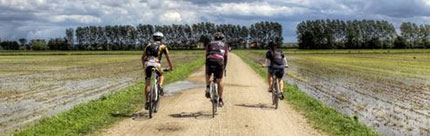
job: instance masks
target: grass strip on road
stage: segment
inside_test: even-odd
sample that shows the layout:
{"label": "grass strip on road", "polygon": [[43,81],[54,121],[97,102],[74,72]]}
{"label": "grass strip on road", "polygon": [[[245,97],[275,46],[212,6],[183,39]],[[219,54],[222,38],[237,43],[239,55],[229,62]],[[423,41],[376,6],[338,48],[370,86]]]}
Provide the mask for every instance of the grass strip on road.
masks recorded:
{"label": "grass strip on road", "polygon": [[[76,106],[70,110],[48,118],[43,119],[38,123],[30,126],[21,131],[16,132],[12,135],[26,136],[41,135],[78,135],[89,134],[99,129],[108,127],[110,125],[118,121],[129,117],[139,110],[143,108],[144,96],[143,91],[144,87],[144,83],[140,83],[116,93],[82,104]],[[170,83],[184,78],[200,67],[204,64],[204,57],[202,57],[186,64],[179,64],[175,67],[174,71],[166,73],[166,83]]]}
{"label": "grass strip on road", "polygon": [[[292,85],[285,83],[284,93],[286,101],[303,114],[314,128],[321,130],[326,133],[330,135],[340,135],[342,136],[347,135],[358,136],[365,135],[369,136],[378,135],[374,130],[359,122],[355,119],[342,114],[336,111],[336,110],[325,105],[319,101],[309,96],[300,90],[296,85]],[[249,55],[246,54],[246,51],[237,51],[236,54],[244,61],[255,71],[261,76],[265,79],[268,73],[266,69],[261,67],[258,63],[252,60]]]}

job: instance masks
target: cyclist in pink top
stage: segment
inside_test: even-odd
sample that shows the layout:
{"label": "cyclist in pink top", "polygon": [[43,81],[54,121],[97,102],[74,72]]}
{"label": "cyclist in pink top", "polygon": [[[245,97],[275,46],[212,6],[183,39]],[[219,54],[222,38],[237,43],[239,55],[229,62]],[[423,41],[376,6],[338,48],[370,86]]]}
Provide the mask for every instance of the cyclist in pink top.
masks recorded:
{"label": "cyclist in pink top", "polygon": [[224,105],[222,98],[223,91],[223,87],[222,80],[225,68],[226,68],[228,56],[229,48],[229,46],[222,41],[224,38],[224,34],[220,32],[216,32],[214,35],[214,41],[212,41],[208,44],[206,46],[206,83],[207,87],[205,93],[206,98],[210,98],[209,88],[210,80],[211,75],[214,74],[214,78],[218,79],[216,80],[219,86],[218,89],[220,106]]}

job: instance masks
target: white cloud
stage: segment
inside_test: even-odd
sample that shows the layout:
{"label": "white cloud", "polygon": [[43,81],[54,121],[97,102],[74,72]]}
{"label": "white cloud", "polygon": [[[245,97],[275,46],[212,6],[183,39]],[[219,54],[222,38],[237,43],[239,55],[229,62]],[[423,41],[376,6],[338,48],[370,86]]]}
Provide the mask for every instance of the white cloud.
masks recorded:
{"label": "white cloud", "polygon": [[159,17],[160,22],[164,24],[180,23],[182,21],[181,14],[177,12],[173,11],[169,11],[165,13]]}
{"label": "white cloud", "polygon": [[91,25],[127,25],[148,24],[174,24],[195,23],[203,21],[208,21],[216,23],[229,23],[247,25],[260,21],[277,21],[283,24],[285,32],[284,36],[293,42],[290,38],[295,36],[295,27],[297,23],[304,20],[323,19],[342,19],[346,20],[355,19],[381,19],[390,21],[397,26],[404,21],[410,21],[418,23],[429,23],[430,13],[430,0],[316,0],[216,0],[212,1],[202,0],[72,0],[0,0],[0,37],[3,39],[15,39],[23,37],[32,38],[44,38],[64,36],[64,28]]}
{"label": "white cloud", "polygon": [[283,6],[272,5],[266,2],[260,3],[262,2],[257,2],[259,3],[223,3],[214,7],[216,9],[217,13],[224,14],[236,15],[257,16],[272,16],[282,14],[291,14],[295,11],[293,9],[289,7]]}
{"label": "white cloud", "polygon": [[54,22],[60,22],[71,21],[81,23],[100,23],[102,20],[100,18],[92,16],[86,15],[58,15],[54,16],[50,19]]}

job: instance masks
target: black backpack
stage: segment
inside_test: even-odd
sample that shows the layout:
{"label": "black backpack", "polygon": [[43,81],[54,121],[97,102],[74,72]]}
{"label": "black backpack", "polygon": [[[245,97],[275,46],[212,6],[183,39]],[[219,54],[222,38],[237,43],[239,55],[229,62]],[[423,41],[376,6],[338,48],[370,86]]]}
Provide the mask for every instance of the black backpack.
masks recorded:
{"label": "black backpack", "polygon": [[159,53],[158,55],[158,49],[159,51],[160,44],[154,43],[150,45],[146,48],[146,52],[145,52],[147,55],[148,56],[158,57]]}
{"label": "black backpack", "polygon": [[270,50],[271,58],[271,65],[282,66],[286,65],[284,63],[284,59],[282,50],[278,49],[274,49],[276,50]]}

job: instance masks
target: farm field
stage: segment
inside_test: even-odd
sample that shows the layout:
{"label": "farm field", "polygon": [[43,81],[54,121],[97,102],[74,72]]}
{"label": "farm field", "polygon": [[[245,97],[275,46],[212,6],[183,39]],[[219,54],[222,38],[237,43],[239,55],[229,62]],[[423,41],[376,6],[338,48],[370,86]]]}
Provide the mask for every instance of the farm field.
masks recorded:
{"label": "farm field", "polygon": [[[121,51],[117,52],[0,52],[0,133],[26,125],[47,116],[50,116],[69,109],[78,104],[89,101],[125,88],[142,80],[142,66],[140,60],[141,51]],[[203,51],[171,51],[171,57],[175,67],[181,65],[191,62],[197,58],[202,56]],[[167,63],[164,59],[162,63]]]}
{"label": "farm field", "polygon": [[[350,116],[354,116],[380,133],[386,135],[394,135],[398,134],[407,135],[429,135],[430,117],[430,55],[429,50],[322,50],[316,51],[308,50],[304,51],[300,50],[286,50],[286,55],[289,61],[289,67],[285,80],[291,84],[296,84],[303,91],[310,96],[315,98],[343,113]],[[257,62],[263,60],[265,51],[238,51]]]}

